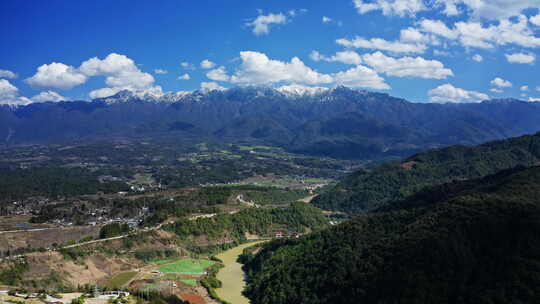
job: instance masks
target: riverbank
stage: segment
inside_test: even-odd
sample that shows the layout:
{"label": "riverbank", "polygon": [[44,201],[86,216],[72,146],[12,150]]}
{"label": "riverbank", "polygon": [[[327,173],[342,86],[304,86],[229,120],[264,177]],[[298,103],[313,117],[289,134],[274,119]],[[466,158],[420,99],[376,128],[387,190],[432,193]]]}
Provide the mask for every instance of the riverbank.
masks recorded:
{"label": "riverbank", "polygon": [[256,242],[252,242],[243,244],[228,250],[216,256],[218,258],[223,262],[224,266],[217,274],[217,279],[222,282],[222,287],[215,290],[219,298],[232,304],[249,304],[249,299],[242,295],[242,291],[244,290],[246,284],[245,279],[245,275],[242,269],[242,264],[238,263],[237,260],[245,248],[261,243],[266,241],[260,241]]}

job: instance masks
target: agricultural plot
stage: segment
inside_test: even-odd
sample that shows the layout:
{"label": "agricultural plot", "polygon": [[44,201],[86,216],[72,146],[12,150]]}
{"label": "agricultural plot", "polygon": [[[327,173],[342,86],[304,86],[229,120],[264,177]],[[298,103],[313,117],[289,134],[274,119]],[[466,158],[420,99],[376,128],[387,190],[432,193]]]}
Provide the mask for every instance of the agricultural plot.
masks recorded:
{"label": "agricultural plot", "polygon": [[136,276],[137,272],[125,272],[117,275],[108,282],[107,282],[106,286],[110,288],[121,287],[126,284]]}
{"label": "agricultural plot", "polygon": [[179,260],[177,262],[160,266],[159,269],[162,273],[175,273],[193,275],[201,275],[205,273],[205,269],[213,265],[215,263],[212,261],[200,259],[199,260],[193,259],[188,258],[188,259]]}

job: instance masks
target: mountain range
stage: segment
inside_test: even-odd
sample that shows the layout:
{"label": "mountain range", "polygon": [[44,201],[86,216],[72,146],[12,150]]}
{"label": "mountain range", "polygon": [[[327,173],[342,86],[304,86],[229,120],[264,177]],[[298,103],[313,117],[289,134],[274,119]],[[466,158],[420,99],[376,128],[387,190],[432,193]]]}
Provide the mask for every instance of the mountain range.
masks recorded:
{"label": "mountain range", "polygon": [[307,303],[461,303],[537,303],[540,296],[538,280],[540,273],[540,205],[539,201],[540,167],[521,167],[502,171],[480,179],[453,182],[423,190],[405,200],[357,217],[334,227],[298,239],[280,240],[268,243],[255,255],[246,254],[243,259],[248,277],[248,284],[245,293],[254,304]]}
{"label": "mountain range", "polygon": [[253,140],[282,147],[293,152],[356,159],[370,159],[407,156],[423,150],[455,144],[472,145],[492,140],[533,133],[540,129],[540,104],[512,99],[489,100],[475,104],[438,104],[414,103],[385,94],[353,89],[341,86],[330,88],[307,88],[292,85],[278,88],[262,87],[240,87],[223,90],[203,90],[191,92],[177,92],[160,95],[152,94],[139,94],[128,91],[122,91],[113,96],[86,101],[54,102],[37,103],[15,107],[5,105],[0,107],[0,138],[8,144],[31,143],[48,143],[83,139],[95,136],[133,136],[161,134],[179,137],[210,137],[228,141]]}

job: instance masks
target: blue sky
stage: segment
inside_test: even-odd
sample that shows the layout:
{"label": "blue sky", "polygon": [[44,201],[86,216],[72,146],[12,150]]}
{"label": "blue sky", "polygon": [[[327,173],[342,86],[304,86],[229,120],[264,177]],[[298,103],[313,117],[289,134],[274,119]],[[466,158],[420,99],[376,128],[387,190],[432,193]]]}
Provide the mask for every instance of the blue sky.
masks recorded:
{"label": "blue sky", "polygon": [[189,91],[202,88],[218,89],[241,85],[291,85],[330,87],[341,84],[357,88],[385,92],[417,102],[476,102],[488,98],[512,97],[533,101],[540,97],[540,81],[537,76],[540,41],[540,0],[354,0],[332,1],[145,1],[15,1],[3,0],[0,6],[0,103],[23,104],[32,102],[87,99],[109,95],[123,89],[156,94],[172,91]]}

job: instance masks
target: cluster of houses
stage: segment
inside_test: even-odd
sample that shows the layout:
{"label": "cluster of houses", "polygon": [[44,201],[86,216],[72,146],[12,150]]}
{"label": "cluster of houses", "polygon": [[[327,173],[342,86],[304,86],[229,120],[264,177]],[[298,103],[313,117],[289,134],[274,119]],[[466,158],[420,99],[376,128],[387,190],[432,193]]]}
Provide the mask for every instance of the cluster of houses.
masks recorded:
{"label": "cluster of houses", "polygon": [[288,237],[289,238],[298,238],[303,235],[302,234],[295,232],[290,232],[286,233],[279,231],[280,232],[276,232],[274,237],[277,239]]}

